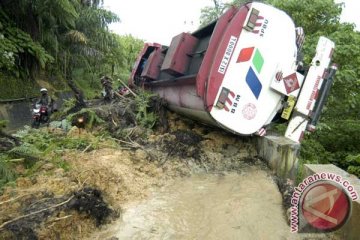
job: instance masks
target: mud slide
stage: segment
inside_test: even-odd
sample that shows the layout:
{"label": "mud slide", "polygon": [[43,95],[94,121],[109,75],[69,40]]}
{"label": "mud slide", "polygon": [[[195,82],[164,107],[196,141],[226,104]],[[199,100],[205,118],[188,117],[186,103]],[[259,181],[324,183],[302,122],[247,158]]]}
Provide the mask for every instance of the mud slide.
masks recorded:
{"label": "mud slide", "polygon": [[[307,239],[300,235],[291,235],[287,224],[281,195],[273,176],[268,168],[257,156],[252,138],[243,138],[185,120],[174,114],[168,114],[169,128],[166,133],[156,132],[146,132],[130,124],[127,129],[112,129],[113,137],[100,135],[96,137],[90,132],[74,128],[66,134],[47,129],[37,130],[33,133],[53,141],[62,141],[65,137],[73,143],[88,141],[82,149],[56,149],[37,162],[34,175],[25,174],[17,179],[15,185],[6,187],[0,197],[0,239]],[[113,115],[110,122],[119,127],[123,117],[114,118],[114,111],[110,111]],[[131,137],[125,141],[115,137],[117,133]],[[316,235],[317,239],[329,239],[329,236]],[[25,169],[18,168],[18,172],[26,173]]]}

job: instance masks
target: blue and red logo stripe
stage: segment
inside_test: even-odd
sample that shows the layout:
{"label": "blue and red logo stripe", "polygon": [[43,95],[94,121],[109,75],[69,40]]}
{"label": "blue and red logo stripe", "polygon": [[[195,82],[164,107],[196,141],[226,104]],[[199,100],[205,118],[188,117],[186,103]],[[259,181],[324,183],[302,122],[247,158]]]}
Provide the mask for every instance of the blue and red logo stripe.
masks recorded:
{"label": "blue and red logo stripe", "polygon": [[246,76],[246,82],[256,99],[258,99],[262,89],[262,85],[258,77],[258,74],[260,74],[264,63],[264,60],[259,50],[254,48],[255,47],[251,47],[249,48],[245,48],[241,50],[239,56],[237,60],[237,63],[247,62],[251,60],[252,61],[252,65],[250,66]]}

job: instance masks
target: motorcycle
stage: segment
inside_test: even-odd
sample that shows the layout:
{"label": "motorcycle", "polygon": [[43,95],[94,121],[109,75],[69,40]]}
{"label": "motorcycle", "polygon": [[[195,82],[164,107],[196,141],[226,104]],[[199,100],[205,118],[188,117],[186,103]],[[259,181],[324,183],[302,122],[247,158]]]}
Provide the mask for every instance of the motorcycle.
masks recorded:
{"label": "motorcycle", "polygon": [[35,104],[32,111],[32,122],[31,126],[34,128],[39,128],[41,123],[42,124],[48,123],[49,119],[48,107],[44,105],[39,104]]}

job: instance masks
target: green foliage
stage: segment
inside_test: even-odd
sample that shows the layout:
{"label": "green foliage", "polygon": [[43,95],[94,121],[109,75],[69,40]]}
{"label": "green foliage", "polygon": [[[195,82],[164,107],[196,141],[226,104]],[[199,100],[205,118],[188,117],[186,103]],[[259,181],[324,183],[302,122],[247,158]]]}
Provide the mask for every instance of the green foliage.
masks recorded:
{"label": "green foliage", "polygon": [[[45,66],[45,64],[54,60],[52,56],[48,54],[44,48],[37,42],[33,41],[30,35],[19,29],[11,26],[7,24],[4,24],[2,29],[0,29],[0,37],[2,44],[0,44],[0,56],[2,56],[0,59],[0,69],[4,69],[13,73],[17,74],[16,67],[21,67],[16,65],[16,59],[19,59],[22,55],[26,54],[32,56],[39,64],[43,69]],[[0,21],[4,21],[4,18],[1,18],[2,15],[0,11]]]}
{"label": "green foliage", "polygon": [[16,175],[11,165],[12,164],[8,162],[6,157],[4,156],[6,155],[0,155],[0,188],[1,190],[3,186],[9,182],[10,182],[16,179]]}
{"label": "green foliage", "polygon": [[214,6],[215,7],[205,7],[201,9],[201,13],[200,18],[201,26],[204,26],[216,20],[217,20],[217,18],[221,16],[221,15],[224,11],[226,9],[226,5],[224,5],[221,1],[217,0],[213,0]]}
{"label": "green foliage", "polygon": [[[86,138],[79,135],[79,137],[69,136],[64,133],[49,132],[45,129],[33,129],[27,126],[12,135],[21,141],[21,145],[17,146],[5,153],[0,155],[0,189],[6,184],[15,180],[17,176],[15,173],[16,164],[23,164],[26,169],[25,176],[30,176],[37,173],[45,163],[51,163],[60,168],[63,168],[66,172],[72,167],[67,161],[63,159],[62,154],[66,151],[71,150],[76,151],[80,151],[96,149],[102,144],[108,147],[117,147],[116,143],[105,139],[103,136],[97,136],[87,135]],[[90,111],[84,111],[81,113],[86,113],[93,117],[92,124],[99,123],[103,121]],[[12,161],[15,160],[22,160],[20,161]]]}
{"label": "green foliage", "polygon": [[36,158],[42,157],[60,150],[68,149],[81,150],[85,149],[90,143],[91,139],[80,138],[76,138],[68,137],[64,134],[53,134],[41,129],[36,129],[25,128],[25,129],[17,132],[14,136],[18,137],[22,141],[21,145],[12,149],[9,153],[16,153],[20,155],[30,156]]}
{"label": "green foliage", "polygon": [[360,178],[360,166],[349,166],[347,169],[348,172],[357,176]]}
{"label": "green foliage", "polygon": [[[36,146],[35,144],[31,144],[26,142],[19,146],[15,147],[9,151],[10,154],[22,157],[27,157],[34,158],[36,159],[40,157],[42,153]],[[40,143],[43,144],[43,143],[44,142]],[[47,145],[42,145],[45,146]]]}
{"label": "green foliage", "polygon": [[69,98],[71,99],[64,100],[62,107],[62,111],[65,112],[69,111],[71,108],[75,107],[76,103],[76,99],[74,98]]}
{"label": "green foliage", "polygon": [[72,70],[76,68],[87,68],[98,73],[108,64],[106,60],[111,58],[111,54],[115,55],[111,59],[118,57],[110,50],[118,48],[119,45],[113,34],[109,32],[107,27],[110,23],[120,20],[113,12],[103,9],[101,1],[45,0],[36,0],[32,1],[24,0],[14,0],[10,1],[1,2],[0,15],[0,69],[22,78],[26,78],[33,77],[33,73],[38,70],[38,66],[44,67],[52,73],[60,72],[66,78],[72,77]]}
{"label": "green foliage", "polygon": [[71,110],[74,106],[75,108],[76,103],[76,99],[75,98],[65,99],[60,109],[58,109],[58,111],[52,114],[51,118],[53,119],[60,120],[67,116],[69,110]]}
{"label": "green foliage", "polygon": [[8,123],[8,121],[6,120],[0,120],[0,131],[1,131],[6,128],[6,127]]}
{"label": "green foliage", "polygon": [[[200,20],[201,26],[205,26],[210,23],[216,20],[228,9],[232,6],[239,6],[242,4],[249,2],[250,1],[244,0],[234,0],[228,3],[224,3],[223,1],[219,0],[213,0],[214,7],[209,6],[202,8],[201,11]],[[262,0],[257,1],[262,3]]]}
{"label": "green foliage", "polygon": [[22,79],[17,77],[12,74],[3,72],[0,71],[0,99],[13,99],[27,97],[33,97],[38,95],[39,87],[37,84],[29,79]]}
{"label": "green foliage", "polygon": [[334,54],[334,62],[338,63],[340,67],[338,73],[337,71],[335,82],[331,92],[331,96],[328,101],[326,113],[325,117],[333,119],[360,119],[360,97],[359,93],[360,85],[360,32],[355,32],[352,25],[342,24],[334,33],[330,34],[330,38],[336,43],[336,48]]}
{"label": "green foliage", "polygon": [[[138,52],[142,47],[143,41],[135,38],[130,35],[120,37],[108,30],[108,25],[119,20],[118,16],[103,8],[102,1],[44,0],[15,0],[0,2],[0,68],[5,76],[0,78],[0,86],[7,86],[11,89],[6,91],[1,87],[0,94],[3,98],[10,98],[25,97],[32,93],[37,84],[33,81],[40,67],[45,67],[46,75],[53,76],[61,75],[59,79],[67,79],[72,78],[84,93],[86,99],[94,98],[100,95],[101,87],[99,83],[99,76],[105,74],[115,76],[123,80],[127,79]],[[19,79],[9,81],[8,75],[15,76]],[[59,84],[60,90],[66,89],[66,84]],[[18,85],[23,85],[27,89],[18,89]]]}
{"label": "green foliage", "polygon": [[359,152],[360,146],[360,124],[358,120],[353,120],[347,119],[349,120],[344,120],[332,121],[328,124],[330,129],[331,130],[322,130],[318,131],[314,137],[327,151],[336,152],[344,152],[355,153]]}
{"label": "green foliage", "polygon": [[360,156],[359,152],[360,146],[360,141],[359,137],[360,133],[360,125],[358,120],[340,120],[335,122],[330,121],[327,127],[319,130],[314,134],[307,137],[302,143],[300,155],[302,163],[306,163],[323,164],[332,163],[347,171],[360,177]]}
{"label": "green foliage", "polygon": [[67,120],[70,122],[76,121],[78,117],[83,116],[87,117],[86,118],[86,126],[87,128],[91,128],[96,125],[103,123],[105,121],[98,117],[97,115],[93,110],[86,108],[84,108],[78,112],[68,115]]}
{"label": "green foliage", "polygon": [[76,69],[73,71],[73,75],[74,81],[78,87],[82,90],[86,99],[92,99],[100,96],[102,87],[100,83],[99,77],[99,73],[92,69],[89,64],[89,66],[85,67],[80,67]]}
{"label": "green foliage", "polygon": [[332,158],[331,153],[327,152],[323,146],[317,141],[313,139],[309,138],[305,138],[301,144],[300,158],[302,159],[303,163],[324,164],[329,163]]}
{"label": "green foliage", "polygon": [[79,138],[81,139],[75,138],[66,137],[64,138],[60,138],[58,143],[54,146],[54,148],[59,149],[69,149],[84,150],[90,143],[89,139]]}
{"label": "green foliage", "polygon": [[[133,65],[139,53],[143,47],[144,43],[144,41],[136,38],[131,35],[126,35],[122,36],[117,36],[116,38],[118,42],[120,49],[116,51],[120,53],[116,53],[114,57],[118,59],[118,66],[121,66],[120,67],[118,71],[121,75],[124,71],[126,73],[130,73],[132,70]],[[124,80],[126,79],[119,77]]]}
{"label": "green foliage", "polygon": [[339,23],[340,16],[342,9],[342,4],[335,4],[333,0],[305,0],[301,1],[293,0],[267,0],[266,2],[278,8],[284,10],[288,14],[289,14],[296,24],[298,26],[303,26],[305,34],[310,35],[315,34],[319,32],[323,32],[323,34],[328,34],[337,29],[336,28]]}
{"label": "green foliage", "polygon": [[349,173],[352,173],[360,177],[360,154],[356,154],[358,155],[348,155],[345,159],[345,161],[348,167],[347,169]]}
{"label": "green foliage", "polygon": [[61,168],[65,170],[66,172],[70,170],[71,168],[71,166],[67,161],[63,160],[60,156],[56,156],[52,158],[51,162],[57,166],[59,168]]}
{"label": "green foliage", "polygon": [[135,96],[136,110],[136,120],[140,126],[151,129],[155,125],[158,118],[156,114],[154,112],[150,112],[149,110],[151,99],[157,95],[154,94],[146,91],[141,89],[142,90],[139,90],[136,97]]}
{"label": "green foliage", "polygon": [[94,2],[91,6],[83,2],[77,8],[79,16],[76,21],[76,30],[82,33],[86,36],[87,40],[86,44],[78,44],[74,48],[74,42],[69,42],[68,47],[71,52],[72,58],[68,61],[72,66],[72,68],[88,68],[89,71],[99,73],[108,67],[107,64],[112,64],[118,61],[117,56],[120,60],[122,55],[119,55],[119,45],[116,39],[116,35],[108,31],[107,25],[114,22],[119,21],[118,16],[111,12],[102,8],[99,4]]}
{"label": "green foliage", "polygon": [[14,136],[19,138],[22,142],[21,146],[15,148],[11,150],[12,152],[19,153],[29,153],[30,156],[34,156],[36,158],[40,156],[42,152],[46,150],[49,146],[51,143],[53,139],[49,133],[40,129],[33,129],[27,126],[22,130],[18,131]]}
{"label": "green foliage", "polygon": [[21,140],[21,145],[15,147],[8,152],[9,156],[14,157],[20,157],[25,159],[24,163],[25,167],[29,168],[31,167],[44,157],[44,153],[51,144],[51,140],[50,135],[37,129],[32,129],[28,126],[13,135]]}

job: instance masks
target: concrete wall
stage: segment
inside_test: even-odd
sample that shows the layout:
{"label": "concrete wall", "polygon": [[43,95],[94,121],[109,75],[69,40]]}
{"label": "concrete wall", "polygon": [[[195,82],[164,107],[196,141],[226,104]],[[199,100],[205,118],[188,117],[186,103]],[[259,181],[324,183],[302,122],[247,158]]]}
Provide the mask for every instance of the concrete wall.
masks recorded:
{"label": "concrete wall", "polygon": [[4,130],[10,132],[20,128],[25,125],[31,125],[31,117],[32,103],[28,101],[27,101],[22,102],[4,103],[0,104],[0,119],[4,120],[8,120],[7,128]]}
{"label": "concrete wall", "polygon": [[[257,151],[259,156],[265,160],[276,175],[285,181],[288,178],[295,181],[297,176],[299,160],[298,161],[298,156],[300,149],[300,144],[295,143],[282,136],[267,136],[262,138],[258,138],[257,145]],[[342,178],[348,180],[354,187],[357,192],[358,196],[360,196],[360,179],[353,175],[351,175],[345,171],[331,164],[304,164],[304,177],[306,177],[318,173],[327,172],[336,174],[342,176]],[[356,240],[360,239],[360,197],[357,200],[352,202],[352,211],[351,216],[346,224],[335,233],[342,239]]]}
{"label": "concrete wall", "polygon": [[295,181],[297,176],[298,166],[298,156],[300,148],[300,144],[298,144],[288,139],[283,136],[273,136],[269,135],[264,137],[258,138],[257,145],[257,151],[259,156],[268,162],[268,164],[277,176],[285,180],[287,178],[291,179]]}

